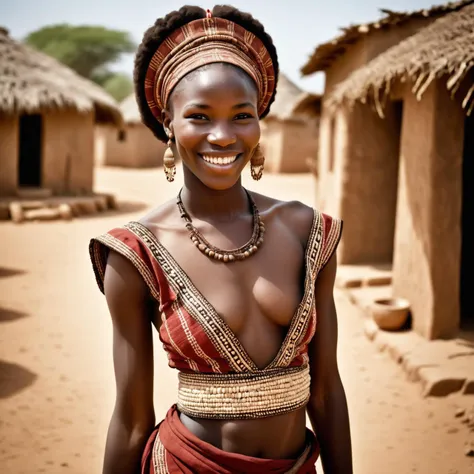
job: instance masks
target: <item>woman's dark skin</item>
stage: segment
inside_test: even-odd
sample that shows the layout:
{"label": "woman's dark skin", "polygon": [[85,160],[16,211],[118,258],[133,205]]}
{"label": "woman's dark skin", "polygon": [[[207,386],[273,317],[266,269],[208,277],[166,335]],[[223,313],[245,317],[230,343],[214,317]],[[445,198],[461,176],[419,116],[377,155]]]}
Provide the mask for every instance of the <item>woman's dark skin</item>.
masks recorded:
{"label": "woman's dark skin", "polygon": [[[265,243],[250,259],[232,264],[217,263],[199,252],[190,240],[174,198],[158,208],[141,220],[168,250],[200,291],[234,332],[258,367],[263,368],[274,358],[282,343],[293,316],[302,298],[305,272],[304,253],[313,218],[313,209],[297,202],[283,202],[252,193],[266,227]],[[230,65],[214,64],[194,72],[178,84],[171,97],[169,110],[163,111],[164,127],[172,134],[174,155],[182,158],[184,178],[183,202],[195,225],[214,246],[226,249],[238,247],[249,240],[252,230],[252,220],[246,195],[241,185],[240,175],[261,138],[257,110],[257,90],[252,80],[242,71]],[[108,434],[103,473],[137,473],[145,443],[154,426],[152,324],[159,329],[160,315],[156,303],[152,302],[145,284],[132,264],[118,253],[110,252],[105,279],[105,293],[114,325],[114,359],[117,387],[116,403]],[[352,470],[349,425],[345,395],[339,375],[336,357],[337,329],[333,292],[337,258],[333,256],[316,280],[317,332],[310,346],[311,396],[307,410],[321,446],[322,460],[326,474],[350,474]],[[199,438],[223,450],[263,458],[296,458],[305,446],[305,408],[284,415],[254,420],[204,420],[181,415],[182,423]],[[236,161],[225,168],[205,163],[201,154],[216,156],[239,155]]]}

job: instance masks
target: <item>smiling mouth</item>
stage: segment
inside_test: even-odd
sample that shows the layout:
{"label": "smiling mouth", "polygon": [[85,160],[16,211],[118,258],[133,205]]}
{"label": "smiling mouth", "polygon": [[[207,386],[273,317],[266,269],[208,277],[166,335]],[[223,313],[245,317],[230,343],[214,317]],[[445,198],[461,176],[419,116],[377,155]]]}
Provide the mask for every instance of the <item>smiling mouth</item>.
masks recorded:
{"label": "smiling mouth", "polygon": [[218,157],[209,155],[199,154],[200,157],[206,162],[214,165],[218,165],[222,166],[229,165],[233,163],[238,159],[241,154],[235,154],[226,156],[222,156]]}

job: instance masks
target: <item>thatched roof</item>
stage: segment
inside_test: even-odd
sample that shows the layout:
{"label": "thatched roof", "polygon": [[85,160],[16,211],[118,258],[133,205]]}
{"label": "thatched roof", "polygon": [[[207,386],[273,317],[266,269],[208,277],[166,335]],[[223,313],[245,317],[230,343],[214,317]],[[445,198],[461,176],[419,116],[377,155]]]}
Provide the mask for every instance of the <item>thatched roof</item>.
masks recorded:
{"label": "thatched roof", "polygon": [[300,115],[302,114],[311,116],[315,117],[320,115],[321,111],[321,107],[322,95],[307,92],[303,92],[300,96],[294,105],[292,113],[296,115]]}
{"label": "thatched roof", "polygon": [[344,54],[349,47],[358,41],[364,36],[369,35],[375,31],[400,26],[413,19],[431,18],[435,19],[448,13],[456,11],[473,2],[473,0],[461,0],[442,5],[434,6],[429,9],[423,9],[411,12],[397,12],[386,9],[380,9],[385,16],[378,21],[364,24],[357,24],[342,28],[342,34],[330,41],[316,47],[315,51],[301,70],[303,75],[307,75],[328,69],[335,59]]}
{"label": "thatched roof", "polygon": [[133,93],[126,97],[120,104],[120,109],[124,118],[125,123],[132,124],[142,123],[142,121],[138,105],[136,99],[135,94]]}
{"label": "thatched roof", "polygon": [[[384,52],[360,69],[356,70],[345,80],[336,87],[327,101],[329,108],[344,102],[353,103],[357,100],[365,101],[369,96],[373,98],[379,114],[383,115],[381,105],[390,92],[393,81],[397,79],[406,82],[410,80],[414,82],[413,91],[419,99],[433,80],[446,75],[448,89],[455,93],[474,65],[474,2],[460,10],[444,16],[420,31]],[[472,84],[463,102],[469,114],[474,107],[474,84]]]}
{"label": "thatched roof", "polygon": [[270,112],[267,118],[272,119],[278,119],[283,120],[291,118],[293,114],[293,109],[294,105],[304,91],[290,80],[285,74],[280,72],[278,80],[278,84],[277,91],[274,103],[271,106]]}
{"label": "thatched roof", "polygon": [[51,57],[11,38],[5,28],[0,28],[0,113],[8,114],[31,113],[54,109],[73,108],[80,112],[95,110],[96,114],[96,120],[100,122],[112,122],[118,125],[122,123],[122,117],[115,100],[96,84],[80,76],[72,70]]}

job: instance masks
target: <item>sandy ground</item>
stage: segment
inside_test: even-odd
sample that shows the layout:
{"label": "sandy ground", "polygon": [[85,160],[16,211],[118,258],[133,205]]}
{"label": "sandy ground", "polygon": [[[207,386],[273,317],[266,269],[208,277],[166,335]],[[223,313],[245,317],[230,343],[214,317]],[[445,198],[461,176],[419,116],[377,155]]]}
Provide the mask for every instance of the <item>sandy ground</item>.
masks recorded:
{"label": "sandy ground", "polygon": [[[97,170],[97,190],[115,192],[124,202],[122,211],[69,222],[13,224],[0,223],[0,474],[71,473],[100,473],[105,435],[114,400],[114,383],[111,352],[111,325],[104,299],[96,287],[88,256],[88,242],[91,237],[140,216],[146,208],[176,194],[180,184],[179,179],[171,185],[166,182],[161,170],[126,171],[115,169]],[[473,440],[473,435],[454,415],[459,399],[421,399],[419,387],[405,380],[404,374],[386,355],[379,354],[363,334],[360,315],[342,294],[336,294],[340,330],[339,353],[341,372],[348,398],[352,427],[355,474],[466,474],[474,472],[474,458],[465,457],[465,443]],[[260,183],[253,183],[246,176],[245,181],[250,188],[286,199],[298,199],[314,205],[313,181],[309,175],[265,177]],[[166,366],[166,358],[160,345],[156,343],[156,417],[161,418],[174,400],[177,376]]]}

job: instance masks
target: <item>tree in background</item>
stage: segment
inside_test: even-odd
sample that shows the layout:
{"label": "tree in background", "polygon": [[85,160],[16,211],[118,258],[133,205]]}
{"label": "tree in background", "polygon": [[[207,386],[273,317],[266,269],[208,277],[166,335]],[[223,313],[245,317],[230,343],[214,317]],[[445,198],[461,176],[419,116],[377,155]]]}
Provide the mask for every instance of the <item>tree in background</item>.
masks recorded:
{"label": "tree in background", "polygon": [[111,73],[109,77],[102,83],[98,82],[104,89],[118,101],[120,102],[132,93],[133,89],[133,84],[129,76],[123,73]]}
{"label": "tree in background", "polygon": [[90,79],[98,84],[106,90],[113,97],[120,102],[133,92],[133,83],[130,77],[124,73],[111,71],[104,68],[101,68],[92,74]]}
{"label": "tree in background", "polygon": [[131,79],[126,74],[112,72],[107,68],[119,59],[122,54],[135,52],[136,46],[128,32],[108,29],[100,26],[74,26],[66,24],[60,24],[43,27],[31,33],[26,37],[25,42],[35,48],[55,58],[81,75],[99,84],[117,100],[121,100],[131,93],[133,87]]}

